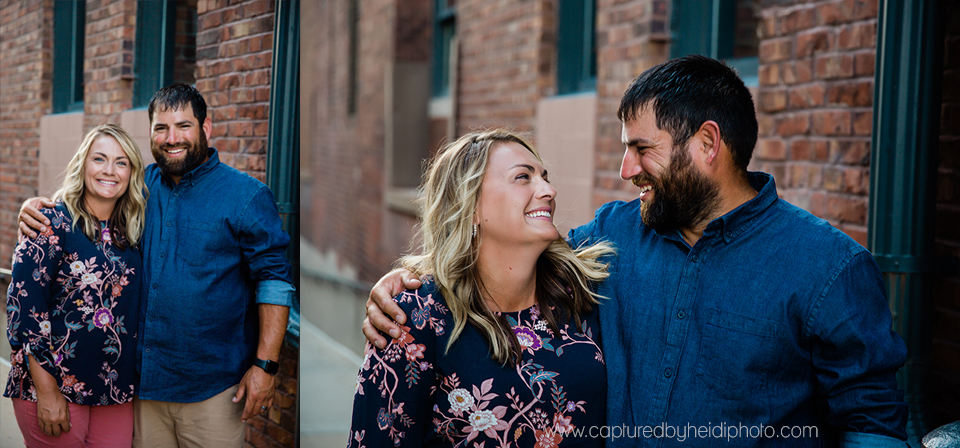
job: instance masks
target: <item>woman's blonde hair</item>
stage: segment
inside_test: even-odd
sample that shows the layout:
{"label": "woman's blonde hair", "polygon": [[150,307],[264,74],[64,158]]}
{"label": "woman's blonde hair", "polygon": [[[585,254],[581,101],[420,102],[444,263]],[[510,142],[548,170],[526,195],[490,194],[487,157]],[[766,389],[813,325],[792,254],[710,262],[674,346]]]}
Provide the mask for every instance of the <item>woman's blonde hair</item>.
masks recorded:
{"label": "woman's blonde hair", "polygon": [[133,246],[137,245],[143,233],[147,191],[144,179],[144,164],[137,145],[129,135],[119,126],[112,124],[104,124],[96,127],[88,132],[74,155],[68,164],[64,174],[64,180],[60,189],[54,193],[54,200],[62,201],[73,219],[73,228],[79,228],[91,241],[99,242],[102,238],[98,219],[87,208],[85,200],[85,177],[86,161],[94,142],[101,136],[113,137],[119,144],[130,162],[130,177],[127,190],[118,200],[110,217],[109,228],[112,235],[121,235],[126,238],[112,238],[113,244],[123,250],[128,244]]}
{"label": "woman's blonde hair", "polygon": [[[508,131],[499,129],[469,133],[445,146],[430,163],[426,172],[420,204],[421,217],[418,232],[422,246],[420,255],[407,255],[400,260],[400,265],[419,274],[431,273],[454,318],[454,327],[446,349],[450,349],[468,323],[473,324],[489,342],[493,358],[502,364],[514,365],[520,360],[521,348],[514,333],[504,317],[490,310],[481,294],[484,289],[477,267],[479,236],[474,237],[473,224],[490,152],[500,144],[514,142],[529,150],[540,161],[540,156],[522,137]],[[538,258],[536,270],[536,300],[542,316],[554,333],[559,335],[557,320],[564,322],[572,318],[580,332],[580,315],[591,310],[592,305],[598,304],[597,295],[592,292],[592,284],[607,278],[606,264],[599,261],[600,257],[613,254],[613,248],[605,242],[572,250],[563,238],[557,238]]]}

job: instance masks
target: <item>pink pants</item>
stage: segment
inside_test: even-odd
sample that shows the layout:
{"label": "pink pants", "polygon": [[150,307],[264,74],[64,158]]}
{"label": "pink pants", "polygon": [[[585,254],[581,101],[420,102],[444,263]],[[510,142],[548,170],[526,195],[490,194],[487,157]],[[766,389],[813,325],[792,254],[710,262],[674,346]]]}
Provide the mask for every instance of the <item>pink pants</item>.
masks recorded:
{"label": "pink pants", "polygon": [[71,427],[70,431],[63,433],[58,437],[46,436],[39,424],[37,414],[37,403],[14,398],[12,399],[15,416],[27,448],[64,447],[62,448],[87,447],[128,448],[132,446],[133,430],[133,402],[115,405],[90,406],[68,403]]}

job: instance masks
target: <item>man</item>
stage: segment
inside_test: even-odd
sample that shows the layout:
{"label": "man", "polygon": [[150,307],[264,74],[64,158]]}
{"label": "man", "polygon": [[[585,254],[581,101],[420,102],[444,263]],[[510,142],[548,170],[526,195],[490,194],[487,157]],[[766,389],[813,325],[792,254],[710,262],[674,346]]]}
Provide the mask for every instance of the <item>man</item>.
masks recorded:
{"label": "man", "polygon": [[[283,255],[290,238],[283,232],[275,200],[269,189],[259,181],[220,162],[217,150],[206,145],[212,126],[203,97],[192,86],[176,84],[157,91],[147,108],[151,126],[151,150],[156,162],[145,169],[145,178],[149,193],[142,250],[144,259],[138,351],[141,378],[135,408],[135,447],[180,447],[243,446],[245,421],[271,407],[276,385],[275,375],[293,293],[290,264]],[[26,203],[21,214],[21,230],[30,235],[43,217]]]}
{"label": "man", "polygon": [[[640,188],[639,200],[604,204],[591,222],[570,232],[570,245],[605,239],[614,243],[619,255],[610,265],[611,277],[599,286],[599,293],[611,299],[600,306],[603,347],[608,370],[607,434],[610,446],[711,446],[725,442],[741,446],[904,446],[907,407],[897,389],[895,374],[905,361],[905,344],[893,331],[879,269],[868,251],[824,221],[779,199],[771,175],[746,171],[757,137],[758,127],[751,95],[734,71],[717,61],[696,55],[667,61],[639,75],[626,90],[618,110],[625,149],[620,175]],[[409,274],[394,273],[381,280],[372,292],[363,332],[380,347],[384,341],[372,325],[389,332],[397,329],[377,308],[397,317],[398,309],[390,298],[404,280],[408,288],[417,286]]]}

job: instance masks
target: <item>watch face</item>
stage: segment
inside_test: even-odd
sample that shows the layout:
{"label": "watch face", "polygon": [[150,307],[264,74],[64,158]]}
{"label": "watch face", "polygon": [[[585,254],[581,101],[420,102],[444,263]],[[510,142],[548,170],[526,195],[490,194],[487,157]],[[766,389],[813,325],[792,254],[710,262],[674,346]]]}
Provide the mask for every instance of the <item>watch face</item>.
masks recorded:
{"label": "watch face", "polygon": [[267,365],[265,371],[270,374],[275,374],[278,372],[279,364],[276,362],[271,361],[267,361]]}

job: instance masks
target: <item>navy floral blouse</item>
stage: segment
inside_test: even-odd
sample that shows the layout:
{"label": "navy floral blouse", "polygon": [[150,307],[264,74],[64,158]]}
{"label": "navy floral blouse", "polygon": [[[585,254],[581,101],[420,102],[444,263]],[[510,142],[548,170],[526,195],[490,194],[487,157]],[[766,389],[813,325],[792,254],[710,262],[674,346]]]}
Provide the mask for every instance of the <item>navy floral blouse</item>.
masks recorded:
{"label": "navy floral blouse", "polygon": [[501,365],[490,357],[488,343],[474,327],[468,324],[449,352],[445,352],[453,322],[451,314],[431,278],[419,289],[406,291],[395,298],[409,319],[400,337],[391,341],[384,349],[376,349],[368,343],[357,381],[348,447],[429,446],[483,447],[594,447],[604,445],[598,433],[605,423],[606,377],[596,310],[583,317],[581,334],[572,321],[560,325],[560,334],[554,334],[540,317],[538,306],[505,315],[523,348],[521,361],[514,367]]}
{"label": "navy floral blouse", "polygon": [[36,391],[28,369],[28,354],[33,354],[38,363],[57,380],[60,390],[68,402],[83,405],[101,405],[120,404],[132,401],[136,382],[136,341],[142,260],[139,248],[128,246],[123,252],[112,244],[112,238],[124,238],[103,230],[103,242],[91,242],[80,229],[72,227],[72,219],[61,202],[55,208],[41,210],[52,221],[46,232],[33,239],[21,237],[13,255],[13,279],[7,291],[8,338],[12,347],[11,368],[4,396],[36,402]]}

